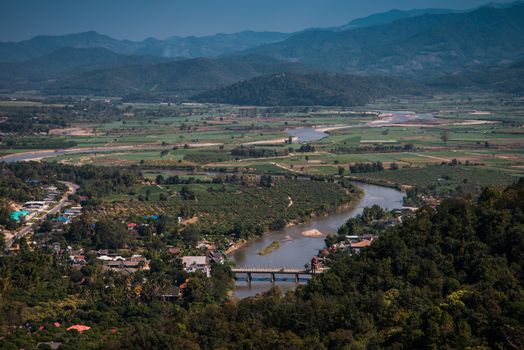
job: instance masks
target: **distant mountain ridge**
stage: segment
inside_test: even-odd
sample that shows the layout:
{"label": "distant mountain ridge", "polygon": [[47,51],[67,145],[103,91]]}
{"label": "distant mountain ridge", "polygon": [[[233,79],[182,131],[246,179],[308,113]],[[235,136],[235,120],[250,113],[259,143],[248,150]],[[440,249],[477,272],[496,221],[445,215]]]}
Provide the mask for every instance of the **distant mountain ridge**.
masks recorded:
{"label": "distant mountain ridge", "polygon": [[20,62],[46,55],[63,47],[84,48],[104,48],[125,55],[151,55],[170,58],[177,57],[191,58],[198,57],[216,57],[257,46],[275,42],[286,39],[290,34],[271,32],[256,32],[248,31],[231,34],[218,34],[210,36],[196,37],[172,37],[165,40],[161,40],[150,38],[142,41],[118,40],[94,31],[57,36],[37,36],[31,39],[17,43],[9,42],[0,42],[0,62]]}
{"label": "distant mountain ridge", "polygon": [[471,12],[453,14],[425,15],[397,20],[388,24],[354,29],[338,32],[323,30],[314,30],[295,35],[281,42],[262,46],[247,50],[247,54],[261,55],[321,67],[330,71],[367,74],[417,74],[421,72],[428,74],[443,74],[478,65],[495,64],[506,61],[516,60],[524,54],[524,3],[508,8],[483,7]]}
{"label": "distant mountain ridge", "polygon": [[[184,98],[205,93],[218,101],[235,96],[238,101],[254,101],[252,92],[258,89],[264,92],[263,100],[279,104],[294,101],[288,96],[281,99],[262,88],[264,83],[283,93],[282,86],[287,86],[298,94],[304,92],[306,104],[319,102],[308,93],[317,93],[323,101],[361,101],[334,73],[345,76],[361,88],[353,89],[362,92],[371,82],[384,92],[387,84],[384,80],[364,80],[353,76],[396,76],[445,89],[466,87],[505,91],[520,91],[521,84],[511,74],[521,78],[521,69],[517,63],[524,57],[524,2],[507,4],[494,4],[469,11],[457,12],[449,10],[429,9],[406,11],[391,11],[352,21],[346,26],[323,29],[313,29],[293,34],[266,32],[244,32],[203,37],[172,37],[165,40],[150,38],[139,42],[115,39],[92,31],[62,36],[40,36],[18,43],[0,43],[0,88],[3,93],[28,90],[61,95],[148,96],[156,99],[164,97]],[[315,80],[313,72],[327,72],[325,79],[344,91],[339,97],[332,87]],[[283,72],[294,73],[279,81],[270,75]],[[490,83],[483,69],[492,74],[494,82]],[[510,89],[504,89],[504,82],[509,82]],[[1,62],[3,57],[16,62]],[[233,89],[246,88],[246,93]],[[192,56],[210,56],[186,59]],[[400,85],[411,91],[406,84]]]}
{"label": "distant mountain ridge", "polygon": [[346,24],[341,26],[328,28],[328,30],[337,31],[344,31],[357,28],[360,28],[387,24],[395,21],[401,19],[415,17],[428,14],[439,14],[458,13],[458,11],[447,9],[439,9],[430,8],[426,9],[416,9],[403,11],[395,9],[361,18],[356,19]]}
{"label": "distant mountain ridge", "polygon": [[82,73],[99,69],[141,65],[146,66],[168,61],[168,59],[149,56],[127,55],[118,54],[110,50],[103,48],[79,48],[63,47],[46,55],[26,61],[13,63],[9,62],[5,63],[0,63],[0,88],[23,89],[38,89],[47,84],[49,80],[58,79],[63,79],[68,76],[78,75]]}
{"label": "distant mountain ridge", "polygon": [[249,57],[227,57],[218,59],[200,58],[173,61],[149,65],[135,65],[95,70],[64,78],[48,84],[44,90],[47,94],[121,96],[132,95],[153,95],[157,96],[168,95],[182,97],[188,97],[208,90],[215,89],[257,76],[285,71],[308,71],[305,67],[297,63],[283,62],[268,57],[247,56]]}
{"label": "distant mountain ridge", "polygon": [[[205,57],[212,58],[226,55],[263,45],[280,42],[293,36],[306,32],[318,30],[340,32],[348,30],[387,24],[400,19],[411,18],[428,14],[444,14],[466,12],[446,9],[430,9],[398,10],[392,10],[353,20],[345,25],[328,28],[313,28],[293,33],[244,31],[230,34],[218,34],[198,37],[194,36],[183,37],[175,36],[163,40],[150,38],[141,41],[119,40],[110,37],[93,31],[63,35],[40,35],[28,40],[17,42],[0,42],[0,62],[21,62],[49,54],[57,49],[65,47],[82,48],[105,48],[120,54],[131,55],[149,55],[170,58],[188,58]],[[523,2],[521,1],[508,4],[492,3],[487,6],[498,8],[507,8]]]}

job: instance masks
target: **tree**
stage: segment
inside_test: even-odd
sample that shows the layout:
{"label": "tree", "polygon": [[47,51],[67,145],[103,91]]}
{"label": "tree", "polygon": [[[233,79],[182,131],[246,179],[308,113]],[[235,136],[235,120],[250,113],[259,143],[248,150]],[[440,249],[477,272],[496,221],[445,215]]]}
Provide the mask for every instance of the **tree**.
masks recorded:
{"label": "tree", "polygon": [[444,131],[442,132],[440,137],[443,142],[446,143],[449,141],[449,133],[446,131]]}
{"label": "tree", "polygon": [[50,220],[46,220],[40,225],[39,230],[39,232],[44,233],[51,232],[53,228],[52,222]]}
{"label": "tree", "polygon": [[195,200],[196,196],[194,192],[190,190],[187,186],[183,186],[181,189],[180,193],[181,197],[185,200]]}
{"label": "tree", "polygon": [[271,187],[273,184],[272,177],[269,175],[262,175],[260,179],[260,186],[263,187]]}
{"label": "tree", "polygon": [[129,239],[129,233],[124,225],[116,221],[108,219],[102,219],[95,224],[93,240],[93,244],[96,248],[117,249],[122,248],[128,243]]}
{"label": "tree", "polygon": [[197,241],[201,239],[201,235],[200,231],[196,225],[192,224],[186,226],[185,227],[182,232],[182,237],[185,243],[189,244],[190,245],[194,245]]}

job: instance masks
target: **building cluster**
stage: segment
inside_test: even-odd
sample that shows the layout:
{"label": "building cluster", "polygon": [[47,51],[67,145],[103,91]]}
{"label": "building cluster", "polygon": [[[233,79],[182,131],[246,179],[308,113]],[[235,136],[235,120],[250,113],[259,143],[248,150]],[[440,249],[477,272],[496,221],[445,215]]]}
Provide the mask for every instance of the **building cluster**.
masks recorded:
{"label": "building cluster", "polygon": [[150,261],[145,258],[144,256],[135,254],[130,257],[125,258],[121,256],[115,255],[106,254],[97,256],[97,259],[102,261],[103,265],[106,270],[110,270],[130,274],[138,271],[149,270],[149,265]]}
{"label": "building cluster", "polygon": [[138,271],[149,270],[150,261],[141,255],[135,254],[128,257],[124,257],[120,255],[112,253],[105,249],[85,253],[83,249],[73,250],[69,247],[67,248],[69,264],[79,269],[88,264],[87,254],[95,256],[97,260],[101,261],[104,269],[130,274]]}

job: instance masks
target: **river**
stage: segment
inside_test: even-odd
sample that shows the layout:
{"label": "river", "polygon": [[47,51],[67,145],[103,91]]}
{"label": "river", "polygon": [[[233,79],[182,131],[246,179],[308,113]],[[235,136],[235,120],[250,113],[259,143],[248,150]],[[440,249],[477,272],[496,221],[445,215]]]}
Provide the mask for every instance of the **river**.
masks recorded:
{"label": "river", "polygon": [[[303,224],[268,233],[263,236],[249,242],[230,255],[229,257],[237,266],[256,267],[290,267],[303,268],[318,251],[324,247],[324,238],[303,237],[301,233],[307,230],[316,229],[325,234],[336,233],[339,227],[350,218],[362,213],[363,208],[377,204],[386,209],[392,209],[401,208],[404,193],[394,189],[380,186],[359,183],[358,186],[364,191],[364,195],[354,207],[323,217],[316,218]],[[250,284],[243,280],[237,281],[234,292],[235,298],[245,298],[269,290],[272,286],[271,282],[262,279],[255,280]],[[280,247],[271,253],[263,256],[259,255],[258,252],[276,240],[282,241]],[[294,289],[297,284],[291,281],[278,281],[277,285],[284,290]]]}
{"label": "river", "polygon": [[[322,127],[302,127],[285,129],[290,136],[296,137],[299,143],[317,141],[329,136],[329,131],[340,129],[367,127],[381,127],[394,125],[409,121],[418,120],[426,121],[434,119],[433,115],[429,114],[420,114],[412,112],[402,111],[379,111],[380,119],[364,123],[351,125],[334,125]],[[138,149],[136,145],[129,145],[125,146],[108,146],[85,148],[77,148],[50,150],[44,150],[24,152],[0,157],[0,161],[8,163],[33,160],[37,160],[56,157],[68,154],[97,153],[132,150]],[[160,145],[150,145],[147,147],[139,147],[143,149],[158,149]]]}
{"label": "river", "polygon": [[322,127],[305,127],[291,128],[284,130],[291,136],[296,137],[299,143],[303,143],[317,141],[329,136],[329,131],[354,128],[373,127],[382,127],[393,126],[396,124],[401,124],[406,122],[421,121],[432,121],[436,118],[432,114],[426,113],[418,113],[407,111],[377,111],[379,114],[379,118],[368,122],[350,125],[333,125]]}

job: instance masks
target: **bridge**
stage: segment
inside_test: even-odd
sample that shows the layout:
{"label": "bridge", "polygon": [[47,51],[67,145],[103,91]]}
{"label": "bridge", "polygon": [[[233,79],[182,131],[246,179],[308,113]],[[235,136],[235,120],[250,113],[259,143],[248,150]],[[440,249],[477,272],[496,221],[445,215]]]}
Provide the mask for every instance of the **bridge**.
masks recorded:
{"label": "bridge", "polygon": [[295,277],[295,281],[298,282],[301,275],[306,275],[311,276],[317,273],[321,273],[323,271],[314,271],[309,269],[291,268],[260,267],[239,267],[235,268],[232,268],[232,272],[235,274],[235,278],[237,278],[237,274],[246,274],[248,283],[252,281],[254,275],[271,275],[271,282],[276,282],[276,275],[291,275]]}

